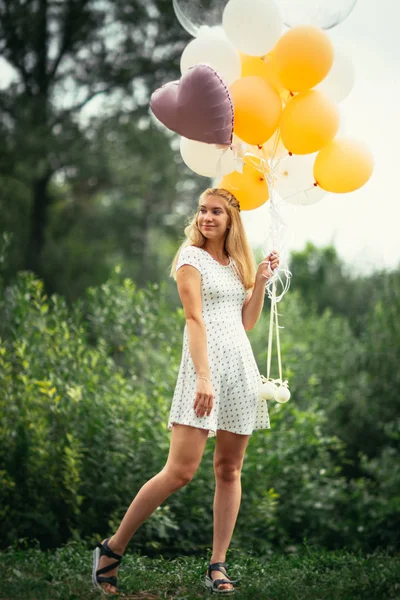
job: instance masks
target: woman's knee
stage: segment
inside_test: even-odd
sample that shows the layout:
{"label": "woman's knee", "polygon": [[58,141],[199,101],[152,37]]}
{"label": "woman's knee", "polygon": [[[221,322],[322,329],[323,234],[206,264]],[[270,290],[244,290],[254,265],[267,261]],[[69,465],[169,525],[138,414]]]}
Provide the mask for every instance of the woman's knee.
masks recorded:
{"label": "woman's knee", "polygon": [[232,482],[236,481],[240,479],[241,471],[241,465],[233,462],[225,461],[219,461],[214,466],[215,476],[217,480],[220,480],[226,482]]}
{"label": "woman's knee", "polygon": [[165,474],[167,475],[170,481],[171,486],[173,490],[177,490],[189,484],[193,477],[197,468],[185,466],[180,468],[172,468],[167,465],[164,469]]}

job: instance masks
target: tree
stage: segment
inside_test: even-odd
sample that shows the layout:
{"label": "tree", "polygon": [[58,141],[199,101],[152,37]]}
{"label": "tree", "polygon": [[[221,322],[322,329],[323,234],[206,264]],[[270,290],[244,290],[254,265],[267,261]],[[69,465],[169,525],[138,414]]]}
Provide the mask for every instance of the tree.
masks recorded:
{"label": "tree", "polygon": [[14,78],[0,96],[0,131],[2,142],[0,149],[0,174],[24,183],[30,198],[31,206],[23,266],[42,274],[41,254],[44,246],[50,207],[53,201],[50,184],[57,173],[69,174],[88,161],[91,129],[81,119],[82,110],[97,96],[117,98],[120,106],[113,108],[114,112],[126,112],[136,119],[147,112],[149,92],[162,83],[178,76],[178,57],[183,47],[185,34],[176,19],[170,0],[138,0],[130,2],[121,0],[0,0],[0,50],[3,57],[14,70]]}
{"label": "tree", "polygon": [[336,249],[331,246],[320,248],[316,247],[313,243],[308,242],[303,250],[298,252],[292,251],[290,265],[293,272],[293,287],[299,290],[301,294],[307,303],[316,307],[319,311],[323,311],[327,307],[332,307],[332,303],[335,302],[337,306],[342,304],[343,292],[343,285],[345,278],[345,272],[344,265],[337,253]]}
{"label": "tree", "polygon": [[[150,281],[168,280],[169,266],[177,247],[177,238],[182,235],[187,215],[194,210],[196,198],[204,184],[204,178],[196,177],[184,166],[179,154],[172,149],[170,137],[159,131],[148,118],[143,117],[137,123],[126,116],[95,119],[91,126],[93,133],[87,162],[81,164],[79,171],[70,174],[67,181],[58,185],[53,192],[54,201],[50,213],[46,242],[42,255],[45,278],[50,288],[72,300],[82,295],[88,286],[102,284],[115,266],[119,265],[122,275],[133,278],[137,284],[143,286]],[[171,281],[171,292],[176,293]]]}
{"label": "tree", "polygon": [[348,318],[353,330],[359,335],[364,328],[366,316],[380,296],[380,289],[384,287],[390,274],[384,271],[376,272],[372,275],[364,276],[354,276],[351,271],[351,266],[344,263],[333,246],[319,248],[309,241],[303,250],[291,253],[290,267],[293,274],[292,285],[293,289],[298,290],[308,305],[316,308],[319,313],[323,313],[326,308],[330,308],[334,313],[343,315]]}

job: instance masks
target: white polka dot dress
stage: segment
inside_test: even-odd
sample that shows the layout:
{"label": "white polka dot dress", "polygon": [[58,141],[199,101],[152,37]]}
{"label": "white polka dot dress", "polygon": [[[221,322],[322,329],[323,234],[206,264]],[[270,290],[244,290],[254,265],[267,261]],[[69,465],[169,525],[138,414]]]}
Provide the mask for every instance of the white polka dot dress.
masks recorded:
{"label": "white polka dot dress", "polygon": [[209,430],[208,437],[215,436],[217,429],[226,430],[237,434],[250,435],[254,429],[270,429],[267,402],[259,397],[261,378],[242,320],[242,308],[246,295],[246,291],[239,277],[233,260],[226,266],[222,265],[203,249],[194,246],[190,246],[183,249],[179,255],[176,270],[185,265],[191,265],[201,273],[202,303],[202,312],[207,334],[207,346],[211,380],[214,392],[214,404],[210,416],[197,417],[193,406],[196,393],[196,373],[189,349],[186,325],[184,330],[182,358],[167,427],[171,430],[174,423],[183,424]]}

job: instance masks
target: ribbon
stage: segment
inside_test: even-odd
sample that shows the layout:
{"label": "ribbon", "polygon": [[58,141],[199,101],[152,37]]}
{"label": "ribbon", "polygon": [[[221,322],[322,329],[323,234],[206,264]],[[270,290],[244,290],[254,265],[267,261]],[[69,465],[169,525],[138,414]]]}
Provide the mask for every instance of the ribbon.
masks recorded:
{"label": "ribbon", "polygon": [[[281,354],[279,329],[280,329],[278,316],[280,316],[277,309],[276,282],[275,280],[272,284],[272,293],[269,328],[269,334],[267,356],[267,380],[273,381],[275,383],[283,384],[282,367]],[[272,347],[274,328],[276,337],[277,349],[279,379],[272,380],[270,376],[272,355]],[[283,382],[287,385],[287,381]]]}

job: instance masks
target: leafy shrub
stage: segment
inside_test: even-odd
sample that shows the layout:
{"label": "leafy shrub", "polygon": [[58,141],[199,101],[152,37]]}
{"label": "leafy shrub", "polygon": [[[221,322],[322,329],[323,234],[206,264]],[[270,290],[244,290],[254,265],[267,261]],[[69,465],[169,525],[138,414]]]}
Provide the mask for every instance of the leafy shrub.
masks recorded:
{"label": "leafy shrub", "polygon": [[[1,476],[5,494],[2,505],[2,539],[7,543],[16,537],[36,538],[48,545],[58,544],[71,535],[86,535],[107,529],[109,515],[135,493],[146,475],[158,471],[169,441],[165,431],[169,404],[163,393],[176,372],[177,343],[172,347],[182,322],[181,312],[164,315],[160,292],[156,288],[138,291],[131,282],[111,281],[96,292],[89,290],[86,304],[77,303],[71,311],[59,296],[48,298],[43,294],[42,284],[29,274],[22,274],[6,292],[1,305],[2,319],[0,350],[0,400],[2,417],[0,435]],[[139,358],[129,377],[113,356],[124,342],[129,346],[124,355],[126,364],[134,365],[134,353]],[[159,321],[146,339],[146,312],[151,310]],[[144,335],[126,341],[124,325],[128,331],[136,326],[142,325]],[[103,317],[99,317],[100,304],[104,304]],[[118,299],[111,308],[110,298]]]}
{"label": "leafy shrub", "polygon": [[[113,530],[139,488],[165,464],[169,445],[167,420],[181,353],[183,311],[169,307],[163,288],[154,285],[142,290],[116,272],[106,284],[90,290],[70,308],[60,296],[45,297],[42,284],[29,273],[20,273],[13,284],[2,290],[0,301],[0,426],[1,544],[5,546],[20,538],[38,539],[43,546],[52,547],[72,538],[96,539]],[[232,545],[265,555],[277,548],[291,552],[305,539],[332,549],[346,545],[354,548],[399,547],[395,527],[399,512],[399,481],[396,467],[398,459],[399,425],[386,405],[386,421],[380,425],[380,438],[375,453],[364,451],[369,445],[360,443],[361,423],[373,427],[368,415],[373,370],[366,360],[369,331],[378,336],[377,316],[372,315],[363,340],[355,337],[345,318],[333,316],[329,310],[318,316],[296,293],[285,299],[282,322],[285,327],[282,343],[283,362],[293,395],[288,405],[270,405],[272,430],[255,432],[250,441],[243,469],[243,500]],[[147,553],[162,552],[169,554],[206,552],[212,542],[212,502],[214,487],[212,456],[215,440],[209,441],[201,466],[191,484],[168,499],[134,535],[133,548]],[[267,309],[250,337],[262,372],[266,358]],[[391,346],[395,307],[381,334],[380,348]]]}

